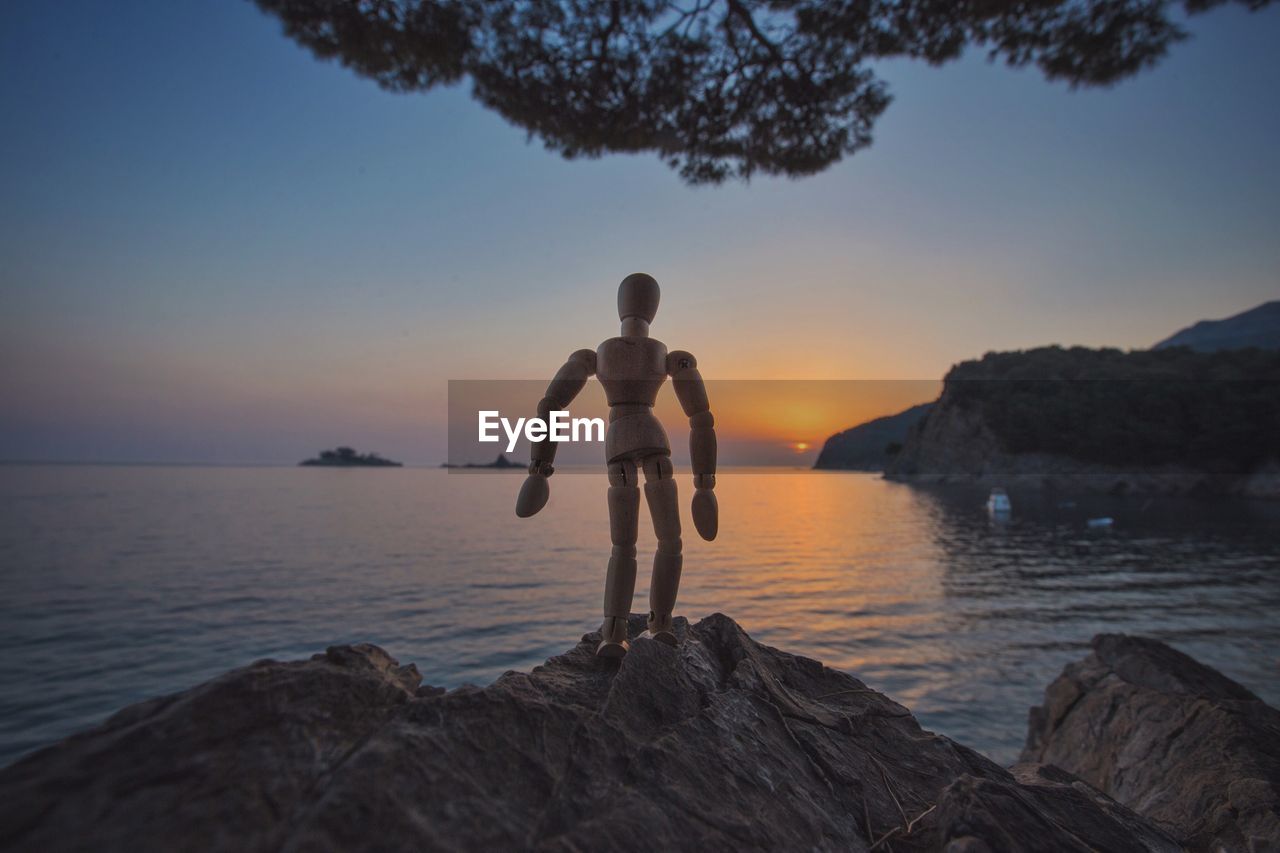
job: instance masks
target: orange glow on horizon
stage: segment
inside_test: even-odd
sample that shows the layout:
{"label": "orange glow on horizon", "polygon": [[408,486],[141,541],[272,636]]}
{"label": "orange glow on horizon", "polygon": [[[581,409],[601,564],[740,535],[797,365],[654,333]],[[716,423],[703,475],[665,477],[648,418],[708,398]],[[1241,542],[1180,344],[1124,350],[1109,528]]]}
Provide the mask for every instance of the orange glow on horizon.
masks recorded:
{"label": "orange glow on horizon", "polygon": [[[734,464],[795,464],[816,451],[829,436],[873,419],[894,414],[937,397],[941,383],[932,381],[814,380],[707,380],[707,392],[724,461]],[[451,461],[470,461],[492,456],[493,445],[482,445],[476,441],[476,411],[495,410],[506,416],[531,416],[546,387],[546,381],[529,380],[450,382],[449,449]],[[669,433],[673,448],[688,446],[684,434],[688,420],[669,382],[659,394],[654,411]],[[571,416],[608,418],[608,407],[598,381],[592,381],[571,405]],[[562,447],[560,460],[567,464],[595,458],[597,448]],[[528,450],[514,450],[517,459]]]}
{"label": "orange glow on horizon", "polygon": [[[895,414],[917,404],[936,399],[942,383],[919,381],[755,380],[708,381],[708,394],[716,419],[717,430],[730,437],[785,445],[798,453],[811,449],[814,443],[838,432],[879,417]],[[681,417],[674,399],[659,399],[659,409],[666,403],[673,408],[662,416]]]}

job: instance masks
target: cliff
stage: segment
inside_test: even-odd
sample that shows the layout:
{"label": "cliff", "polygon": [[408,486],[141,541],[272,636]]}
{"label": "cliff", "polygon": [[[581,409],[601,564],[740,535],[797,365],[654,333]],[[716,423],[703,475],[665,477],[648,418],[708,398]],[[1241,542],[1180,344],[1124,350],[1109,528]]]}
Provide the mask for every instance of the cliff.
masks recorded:
{"label": "cliff", "polygon": [[[255,663],[190,690],[128,707],[97,727],[25,758],[0,772],[0,850],[371,850],[375,849],[708,850],[733,849],[951,851],[1178,850],[1182,839],[1177,825],[1160,826],[1056,767],[1028,763],[1007,771],[970,749],[922,729],[908,710],[848,675],[755,642],[732,619],[716,614],[692,625],[677,619],[678,648],[639,639],[619,666],[593,657],[596,634],[528,673],[509,672],[489,686],[445,690],[420,685],[420,674],[371,645],[333,647],[307,661]],[[1185,773],[1164,780],[1180,797],[1203,778]],[[1222,776],[1243,760],[1245,745],[1223,758]],[[1076,733],[1074,743],[1086,755],[1096,751],[1092,737]],[[643,618],[632,616],[632,636],[643,628]]]}
{"label": "cliff", "polygon": [[1022,352],[994,353],[954,366],[945,379],[943,394],[928,415],[911,430],[902,450],[886,468],[886,478],[921,482],[964,480],[1011,486],[1130,492],[1231,494],[1280,498],[1280,353],[1255,350],[1196,353],[1184,348],[1135,352],[1048,347]]}
{"label": "cliff", "polygon": [[903,445],[908,433],[932,408],[932,402],[912,407],[900,413],[875,419],[835,434],[827,439],[814,465],[816,469],[881,471],[885,469],[892,456],[886,449],[892,444]]}

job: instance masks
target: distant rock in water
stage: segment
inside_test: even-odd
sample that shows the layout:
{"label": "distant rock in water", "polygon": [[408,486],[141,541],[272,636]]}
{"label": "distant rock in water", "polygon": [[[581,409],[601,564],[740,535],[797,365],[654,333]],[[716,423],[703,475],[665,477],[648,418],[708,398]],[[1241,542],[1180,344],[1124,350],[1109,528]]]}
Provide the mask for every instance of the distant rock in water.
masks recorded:
{"label": "distant rock in water", "polygon": [[322,451],[318,457],[305,460],[299,464],[303,466],[357,467],[402,467],[402,463],[382,458],[375,453],[359,454],[352,448],[343,446],[335,449]]}
{"label": "distant rock in water", "polygon": [[1112,349],[1045,347],[1026,351],[995,353],[954,366],[944,379],[943,394],[927,415],[910,430],[902,450],[886,466],[886,478],[914,482],[979,482],[1006,487],[1075,489],[1116,493],[1229,494],[1280,499],[1280,369],[1280,351],[1254,349],[1199,353],[1183,348],[1124,352]]}
{"label": "distant rock in water", "polygon": [[1071,665],[1046,689],[1044,706],[1032,709],[1023,761],[1051,763],[1077,776],[1127,806],[1171,829],[1193,850],[1280,850],[1280,712],[1222,674],[1157,641],[1121,635],[1099,635],[1092,640],[1093,654]]}
{"label": "distant rock in water", "polygon": [[896,452],[900,451],[910,429],[931,410],[933,403],[924,403],[910,408],[897,414],[874,419],[831,436],[826,441],[813,467],[819,469],[882,471]]}
{"label": "distant rock in water", "polygon": [[1220,320],[1202,320],[1155,344],[1153,349],[1158,349],[1181,346],[1204,352],[1251,347],[1266,349],[1280,349],[1280,300],[1265,303],[1242,313]]}
{"label": "distant rock in water", "polygon": [[694,625],[677,618],[678,648],[638,637],[645,617],[631,616],[632,651],[618,666],[594,657],[598,633],[528,673],[508,672],[488,687],[445,690],[421,686],[419,673],[372,645],[336,646],[306,662],[259,662],[187,691],[133,705],[93,728],[0,770],[0,849],[55,851],[282,850],[655,850],[1176,851],[1178,838],[1058,768],[1029,765],[1008,771],[962,745],[923,730],[908,710],[848,675],[755,642],[734,621],[718,613]]}
{"label": "distant rock in water", "polygon": [[500,452],[494,462],[488,463],[467,463],[463,464],[447,463],[442,463],[440,467],[445,468],[480,469],[518,469],[523,470],[527,468],[527,465],[509,460]]}

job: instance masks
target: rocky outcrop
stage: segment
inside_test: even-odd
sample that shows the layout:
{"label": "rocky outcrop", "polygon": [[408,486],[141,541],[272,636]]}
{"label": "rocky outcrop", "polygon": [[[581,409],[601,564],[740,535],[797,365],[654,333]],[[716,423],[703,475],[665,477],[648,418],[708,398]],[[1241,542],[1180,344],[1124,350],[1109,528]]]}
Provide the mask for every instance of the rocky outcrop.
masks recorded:
{"label": "rocky outcrop", "polygon": [[933,403],[925,403],[910,408],[897,414],[874,419],[831,436],[827,439],[814,464],[814,469],[831,470],[850,470],[883,471],[905,442],[908,432],[932,409]]}
{"label": "rocky outcrop", "polygon": [[1280,850],[1280,713],[1222,674],[1157,641],[1120,635],[1098,635],[1089,658],[1070,665],[1047,689],[1043,706],[1032,709],[1023,761],[1048,763],[1063,768],[1136,811],[1170,829],[1194,850]]}
{"label": "rocky outcrop", "polygon": [[1280,464],[1269,462],[1250,474],[1242,475],[1207,472],[1184,466],[1166,465],[1144,469],[1133,466],[1114,466],[1041,452],[1012,453],[1005,450],[978,409],[949,405],[944,398],[929,416],[910,431],[903,448],[885,468],[885,479],[922,485],[962,483],[1036,491],[1040,489],[1101,494],[1192,495],[1226,495],[1272,499],[1280,498]]}
{"label": "rocky outcrop", "polygon": [[[639,638],[619,666],[593,657],[597,634],[529,673],[509,672],[488,687],[445,690],[419,686],[419,674],[373,646],[336,647],[301,663],[260,662],[188,691],[127,708],[99,727],[32,755],[0,772],[0,848],[8,850],[443,850],[466,849],[620,850],[1175,850],[1175,839],[1134,812],[1053,768],[1019,768],[1012,773],[946,738],[924,731],[906,709],[846,674],[756,643],[732,619],[716,614],[692,626],[677,619],[678,648]],[[644,620],[631,618],[633,637]]]}
{"label": "rocky outcrop", "polygon": [[1280,353],[1255,351],[1198,353],[1176,348],[1153,353],[1049,347],[1023,352],[993,353],[954,366],[945,378],[943,392],[930,411],[909,430],[902,447],[884,467],[887,479],[921,484],[960,483],[1016,488],[1125,494],[1204,495],[1280,498],[1280,414],[1273,402],[1280,390]]}

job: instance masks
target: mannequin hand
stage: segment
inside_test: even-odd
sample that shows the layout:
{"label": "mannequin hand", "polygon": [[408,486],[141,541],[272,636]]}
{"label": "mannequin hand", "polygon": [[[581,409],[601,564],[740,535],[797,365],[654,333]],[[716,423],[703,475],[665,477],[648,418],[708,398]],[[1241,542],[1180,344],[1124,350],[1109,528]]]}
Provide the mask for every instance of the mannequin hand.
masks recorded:
{"label": "mannequin hand", "polygon": [[543,508],[549,499],[549,485],[547,475],[540,473],[528,475],[519,493],[516,503],[516,515],[522,518],[529,517],[535,514]]}
{"label": "mannequin hand", "polygon": [[709,541],[714,540],[718,531],[718,503],[714,493],[711,489],[696,489],[692,503],[692,515],[696,529],[703,539]]}

